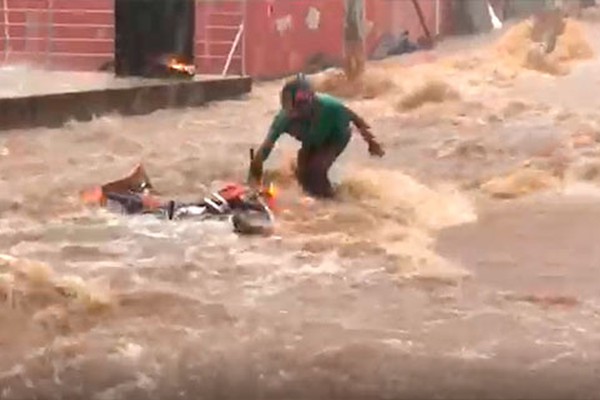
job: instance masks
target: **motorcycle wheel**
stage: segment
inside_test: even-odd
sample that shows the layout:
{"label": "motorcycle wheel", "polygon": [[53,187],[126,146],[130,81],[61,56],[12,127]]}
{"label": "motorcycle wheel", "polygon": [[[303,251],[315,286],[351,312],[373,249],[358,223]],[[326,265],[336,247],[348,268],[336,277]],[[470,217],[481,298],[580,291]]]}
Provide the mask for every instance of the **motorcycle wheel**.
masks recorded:
{"label": "motorcycle wheel", "polygon": [[267,211],[246,210],[235,212],[232,217],[232,224],[236,233],[244,235],[262,235],[267,236],[272,234],[274,229],[274,222],[272,216]]}

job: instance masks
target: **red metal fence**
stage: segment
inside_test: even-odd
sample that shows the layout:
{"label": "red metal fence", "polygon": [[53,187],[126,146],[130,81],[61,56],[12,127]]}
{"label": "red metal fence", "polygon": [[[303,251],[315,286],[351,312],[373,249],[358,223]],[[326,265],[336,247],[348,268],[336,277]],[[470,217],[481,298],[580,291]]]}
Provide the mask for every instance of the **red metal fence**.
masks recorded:
{"label": "red metal fence", "polygon": [[83,70],[94,70],[113,58],[114,34],[113,0],[0,0],[0,53],[3,61],[7,63],[26,62],[51,68]]}

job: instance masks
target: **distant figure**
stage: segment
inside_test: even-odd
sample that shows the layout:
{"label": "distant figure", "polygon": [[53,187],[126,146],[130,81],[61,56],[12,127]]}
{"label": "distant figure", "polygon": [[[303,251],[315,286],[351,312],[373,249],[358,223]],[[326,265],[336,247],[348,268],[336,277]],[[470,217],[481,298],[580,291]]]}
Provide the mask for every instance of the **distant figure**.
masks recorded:
{"label": "distant figure", "polygon": [[399,55],[407,53],[411,53],[419,49],[419,47],[417,44],[410,41],[409,32],[408,30],[405,30],[400,36],[396,45],[389,51],[389,55]]}
{"label": "distant figure", "polygon": [[385,34],[381,37],[377,46],[371,56],[375,59],[381,59],[389,56],[407,54],[422,49],[422,47],[410,40],[409,32],[405,29],[399,36],[395,36],[389,33]]}

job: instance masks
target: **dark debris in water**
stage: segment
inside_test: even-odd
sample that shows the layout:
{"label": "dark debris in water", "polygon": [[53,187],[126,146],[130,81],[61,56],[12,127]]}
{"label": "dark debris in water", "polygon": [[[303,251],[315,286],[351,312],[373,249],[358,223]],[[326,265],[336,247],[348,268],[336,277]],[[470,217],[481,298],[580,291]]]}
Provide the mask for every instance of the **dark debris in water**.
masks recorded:
{"label": "dark debris in water", "polygon": [[524,302],[537,305],[543,308],[572,308],[580,305],[580,301],[575,296],[565,295],[546,295],[524,294],[511,294],[504,297],[508,300],[518,302]]}

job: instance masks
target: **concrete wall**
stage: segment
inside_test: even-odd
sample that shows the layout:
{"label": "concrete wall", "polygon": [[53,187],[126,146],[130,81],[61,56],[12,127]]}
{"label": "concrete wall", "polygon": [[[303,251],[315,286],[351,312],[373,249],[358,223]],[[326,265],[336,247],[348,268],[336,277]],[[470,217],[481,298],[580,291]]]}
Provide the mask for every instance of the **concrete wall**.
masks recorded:
{"label": "concrete wall", "polygon": [[247,73],[251,75],[264,78],[284,75],[302,70],[315,57],[337,60],[341,59],[343,50],[344,14],[344,5],[343,1],[317,0],[278,1],[260,0],[252,0],[247,9],[246,19],[247,29],[245,39]]}
{"label": "concrete wall", "polygon": [[127,85],[62,93],[0,98],[0,130],[40,127],[59,127],[71,120],[90,121],[96,116],[113,113],[124,115],[143,115],[162,109],[199,106],[207,102],[240,96],[251,91],[251,78],[241,77],[220,79],[183,81],[179,82],[144,82],[137,85]]}
{"label": "concrete wall", "polygon": [[[343,1],[321,0],[251,0],[246,11],[247,30],[246,35],[246,60],[247,72],[253,76],[264,77],[279,76],[303,70],[318,58],[326,63],[339,63],[343,57],[344,41],[344,15],[345,5]],[[411,1],[364,0],[366,25],[366,47],[370,56],[381,40],[388,35],[396,36],[407,29],[414,41],[425,34]],[[433,35],[436,30],[436,9],[434,0],[419,0],[429,30]],[[448,0],[440,0],[440,33],[448,33],[451,28],[450,14],[451,8]]]}
{"label": "concrete wall", "polygon": [[561,0],[486,0],[458,0],[454,0],[455,14],[453,19],[456,25],[456,33],[470,33],[485,32],[491,30],[492,26],[487,6],[487,2],[489,2],[497,16],[502,20],[509,18],[521,18],[530,16],[544,10],[560,5]]}
{"label": "concrete wall", "polygon": [[490,4],[485,0],[463,0],[464,7],[469,19],[472,31],[475,32],[488,32],[493,28],[489,12],[488,4]]}
{"label": "concrete wall", "polygon": [[555,4],[555,0],[529,0],[525,1],[515,0],[504,0],[508,2],[508,7],[511,11],[512,16],[527,16],[540,11],[546,8],[553,7]]}
{"label": "concrete wall", "polygon": [[[221,73],[241,21],[245,21],[245,34],[232,59],[230,73],[235,74],[245,72],[250,75],[265,78],[281,76],[303,70],[316,59],[337,64],[343,56],[344,1],[338,0],[197,0],[196,21],[196,65],[200,73]],[[82,70],[95,70],[113,59],[114,34],[113,0],[6,0],[7,10],[2,9],[4,0],[0,0],[0,61],[9,63],[25,61],[48,68]],[[371,54],[385,35],[396,35],[407,29],[415,40],[424,34],[412,2],[408,0],[364,0],[366,20],[366,48]],[[419,0],[429,29],[433,34],[436,30],[436,0]],[[440,0],[440,33],[447,33],[451,30],[450,0]]]}

